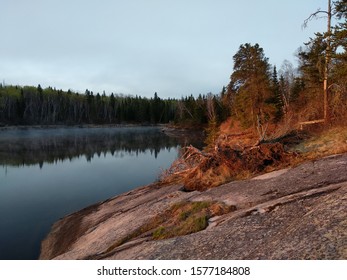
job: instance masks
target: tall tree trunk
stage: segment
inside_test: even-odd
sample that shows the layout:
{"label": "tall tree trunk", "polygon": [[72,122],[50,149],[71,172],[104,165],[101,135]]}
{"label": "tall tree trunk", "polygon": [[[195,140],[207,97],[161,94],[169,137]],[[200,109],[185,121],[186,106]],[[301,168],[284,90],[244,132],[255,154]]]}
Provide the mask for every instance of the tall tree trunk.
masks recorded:
{"label": "tall tree trunk", "polygon": [[328,108],[328,83],[329,69],[331,53],[331,20],[332,16],[331,5],[331,0],[328,0],[328,8],[327,15],[328,13],[327,32],[327,44],[325,58],[324,82],[323,86],[324,94],[324,119],[326,123],[329,119]]}

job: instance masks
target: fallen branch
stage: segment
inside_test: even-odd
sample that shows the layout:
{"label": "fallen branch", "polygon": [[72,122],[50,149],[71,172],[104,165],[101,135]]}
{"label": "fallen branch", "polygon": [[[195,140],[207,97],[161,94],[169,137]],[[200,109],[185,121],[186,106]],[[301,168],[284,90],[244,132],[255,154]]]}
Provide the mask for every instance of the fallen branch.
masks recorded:
{"label": "fallen branch", "polygon": [[323,119],[318,119],[320,120],[307,121],[298,123],[300,124],[300,130],[303,130],[303,126],[306,125],[321,123],[323,123],[326,121]]}

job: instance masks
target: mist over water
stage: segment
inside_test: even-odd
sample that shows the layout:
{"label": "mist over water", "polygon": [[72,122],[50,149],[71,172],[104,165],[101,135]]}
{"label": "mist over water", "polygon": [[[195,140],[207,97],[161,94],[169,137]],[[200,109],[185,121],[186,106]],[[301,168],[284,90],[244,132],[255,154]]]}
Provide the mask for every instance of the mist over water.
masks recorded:
{"label": "mist over water", "polygon": [[89,161],[95,156],[99,156],[109,153],[116,156],[135,153],[137,154],[149,152],[155,156],[163,149],[168,149],[181,145],[185,145],[189,140],[173,138],[161,133],[160,129],[153,127],[125,127],[123,128],[72,128],[50,129],[29,129],[4,131],[0,131],[0,164],[14,166],[32,165],[39,164],[52,163],[69,159],[84,157]]}
{"label": "mist over water", "polygon": [[197,140],[193,139],[172,138],[162,133],[160,129],[155,127],[129,127],[125,128],[89,128],[33,129],[0,131],[0,259],[38,259],[41,240],[46,236],[52,224],[60,218],[70,213],[134,188],[151,183],[157,179],[162,170],[167,169],[176,158],[180,148]]}

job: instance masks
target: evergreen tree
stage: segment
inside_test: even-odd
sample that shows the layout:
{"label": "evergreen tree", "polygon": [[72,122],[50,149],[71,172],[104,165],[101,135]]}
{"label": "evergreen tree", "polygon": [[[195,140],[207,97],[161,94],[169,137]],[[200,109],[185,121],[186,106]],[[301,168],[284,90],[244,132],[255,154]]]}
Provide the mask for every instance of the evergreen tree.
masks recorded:
{"label": "evergreen tree", "polygon": [[[301,76],[305,89],[300,96],[299,101],[306,104],[306,119],[321,119],[328,120],[336,114],[337,107],[343,107],[337,110],[344,110],[345,104],[344,93],[347,93],[347,83],[346,79],[347,73],[347,39],[347,7],[347,0],[334,1],[328,0],[328,11],[322,11],[319,10],[311,15],[306,21],[316,17],[321,13],[328,14],[328,31],[321,33],[316,33],[314,38],[311,38],[309,42],[305,44],[307,48],[299,50],[300,68]],[[331,22],[334,16],[337,22],[335,26],[331,28]],[[322,84],[324,93],[322,96]]]}
{"label": "evergreen tree", "polygon": [[231,76],[231,80],[229,86],[229,91],[234,92],[234,98],[232,106],[233,113],[243,126],[248,127],[252,126],[256,127],[259,123],[268,121],[274,117],[274,105],[264,102],[269,99],[271,95],[270,84],[270,76],[269,72],[270,66],[268,60],[265,56],[263,49],[257,44],[254,45],[248,44],[241,45],[238,52],[233,56],[234,64],[234,71]]}
{"label": "evergreen tree", "polygon": [[31,87],[5,86],[0,89],[0,124],[24,124],[28,125],[45,124],[78,124],[85,123],[98,124],[121,123],[166,123],[174,120],[178,101],[173,99],[165,100],[160,99],[156,93],[152,99],[111,94],[109,97],[104,91],[102,95],[98,93],[94,96],[93,92],[87,89],[84,94],[80,94],[70,91],[65,92],[50,87],[42,89],[40,85],[36,87]]}
{"label": "evergreen tree", "polygon": [[270,104],[274,104],[275,112],[274,111],[275,120],[278,121],[280,120],[283,114],[283,110],[282,110],[284,102],[283,102],[280,89],[280,83],[278,79],[277,70],[276,66],[274,66],[272,75],[271,80],[271,90],[272,92],[270,96],[266,101],[266,103]]}

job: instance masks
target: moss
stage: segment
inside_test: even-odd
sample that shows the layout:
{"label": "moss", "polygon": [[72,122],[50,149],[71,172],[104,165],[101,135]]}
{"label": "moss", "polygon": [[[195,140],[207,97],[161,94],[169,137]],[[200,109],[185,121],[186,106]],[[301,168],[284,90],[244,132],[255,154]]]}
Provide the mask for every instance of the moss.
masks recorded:
{"label": "moss", "polygon": [[225,214],[233,210],[223,203],[208,201],[188,202],[186,201],[173,204],[170,208],[161,214],[155,217],[148,223],[140,227],[117,241],[108,248],[104,253],[109,253],[118,247],[134,239],[144,236],[151,236],[152,239],[157,240],[172,238],[172,237],[190,234],[203,230],[208,226],[208,219],[214,216]]}
{"label": "moss", "polygon": [[200,201],[196,202],[180,202],[173,205],[163,215],[161,220],[164,221],[159,227],[155,229],[152,235],[153,239],[162,239],[185,235],[194,233],[205,229],[208,225],[208,219],[213,216],[227,213],[230,209],[225,205],[220,203],[209,201]]}
{"label": "moss", "polygon": [[186,220],[189,216],[191,214],[188,212],[183,212],[179,214],[179,220],[182,221]]}
{"label": "moss", "polygon": [[194,212],[196,212],[206,208],[210,207],[212,203],[211,202],[203,201],[200,201],[196,202],[192,202],[192,206],[191,204],[192,210]]}
{"label": "moss", "polygon": [[155,239],[161,239],[165,238],[167,232],[166,231],[165,227],[161,226],[159,227],[154,231],[152,236],[154,240]]}
{"label": "moss", "polygon": [[205,214],[201,214],[203,215],[198,215],[192,216],[188,219],[186,221],[184,224],[182,224],[179,235],[184,235],[194,233],[205,229],[208,225],[208,216]]}

